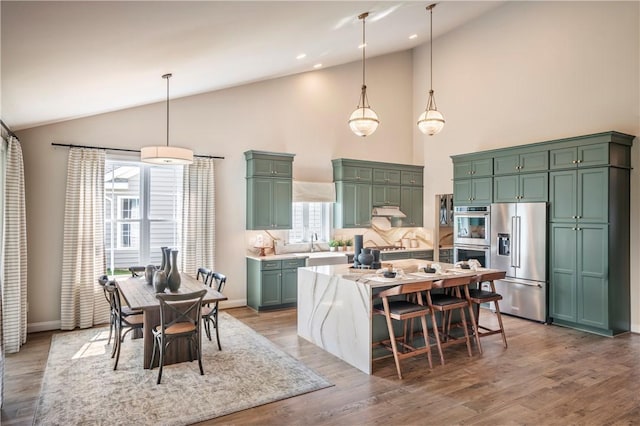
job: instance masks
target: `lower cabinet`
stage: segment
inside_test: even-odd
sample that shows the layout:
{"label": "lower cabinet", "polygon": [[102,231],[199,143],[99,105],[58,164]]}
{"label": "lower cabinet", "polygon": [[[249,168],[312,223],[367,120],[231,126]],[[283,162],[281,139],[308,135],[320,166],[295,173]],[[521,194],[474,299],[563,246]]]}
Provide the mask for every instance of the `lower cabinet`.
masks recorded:
{"label": "lower cabinet", "polygon": [[612,335],[623,331],[627,327],[618,325],[628,322],[628,312],[623,307],[628,304],[628,300],[619,300],[617,283],[609,280],[609,224],[587,224],[579,223],[551,223],[550,228],[550,275],[549,314],[554,323],[567,325],[607,335]]}
{"label": "lower cabinet", "polygon": [[251,258],[247,258],[247,305],[258,311],[262,310],[282,308],[296,306],[297,302],[297,268],[305,266],[305,259],[262,260]]}

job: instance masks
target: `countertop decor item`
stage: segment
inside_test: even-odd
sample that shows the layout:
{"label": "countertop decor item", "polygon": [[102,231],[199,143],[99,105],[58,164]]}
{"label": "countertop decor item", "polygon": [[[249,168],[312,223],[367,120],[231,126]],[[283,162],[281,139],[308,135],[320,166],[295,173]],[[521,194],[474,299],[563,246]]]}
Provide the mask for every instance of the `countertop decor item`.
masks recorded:
{"label": "countertop decor item", "polygon": [[162,75],[162,78],[167,80],[166,124],[166,146],[149,146],[141,148],[141,161],[145,163],[164,165],[188,165],[193,163],[193,151],[189,149],[177,147],[169,146],[169,80],[173,75],[170,73]]}
{"label": "countertop decor item", "polygon": [[180,287],[181,281],[180,273],[178,270],[178,261],[177,263],[178,250],[173,249],[175,250],[171,250],[171,266],[169,275],[167,277],[167,283],[168,287],[171,292],[177,292]]}
{"label": "countertop decor item", "polygon": [[432,21],[433,9],[437,4],[432,4],[426,7],[430,14],[430,89],[427,104],[424,112],[419,117],[417,124],[421,132],[430,136],[437,134],[441,131],[445,123],[444,117],[437,109],[433,87],[433,51],[432,47],[433,41],[433,25]]}
{"label": "countertop decor item", "polygon": [[145,267],[145,279],[148,285],[149,284],[153,284],[153,277],[156,270],[156,269],[155,265],[150,264]]}
{"label": "countertop decor item", "polygon": [[360,265],[363,265],[368,266],[372,264],[374,257],[372,253],[371,255],[371,249],[369,248],[362,248],[360,253],[358,256],[358,261]]}
{"label": "countertop decor item", "polygon": [[359,15],[358,19],[362,20],[362,36],[363,40],[361,45],[362,51],[362,80],[361,93],[357,108],[351,115],[348,122],[352,132],[358,136],[365,137],[374,133],[379,125],[379,120],[377,114],[370,108],[366,91],[367,87],[365,83],[365,53],[366,49],[365,30],[365,20],[370,13],[366,12]]}
{"label": "countertop decor item", "polygon": [[167,276],[164,270],[157,270],[154,274],[153,279],[153,283],[154,289],[156,293],[164,293],[167,287]]}

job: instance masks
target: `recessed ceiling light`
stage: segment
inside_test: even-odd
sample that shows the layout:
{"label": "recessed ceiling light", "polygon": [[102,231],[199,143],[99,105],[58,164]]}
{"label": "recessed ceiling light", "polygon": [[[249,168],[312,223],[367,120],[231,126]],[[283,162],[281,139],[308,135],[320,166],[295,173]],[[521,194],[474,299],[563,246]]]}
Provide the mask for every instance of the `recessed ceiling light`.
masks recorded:
{"label": "recessed ceiling light", "polygon": [[313,68],[317,69],[322,67],[322,63],[318,63],[314,65],[313,64]]}
{"label": "recessed ceiling light", "polygon": [[297,54],[296,59],[298,59],[299,60],[305,58],[306,56],[306,54],[304,53],[302,53],[298,55]]}
{"label": "recessed ceiling light", "polygon": [[419,36],[417,34],[413,34],[409,36],[409,39],[415,39]]}

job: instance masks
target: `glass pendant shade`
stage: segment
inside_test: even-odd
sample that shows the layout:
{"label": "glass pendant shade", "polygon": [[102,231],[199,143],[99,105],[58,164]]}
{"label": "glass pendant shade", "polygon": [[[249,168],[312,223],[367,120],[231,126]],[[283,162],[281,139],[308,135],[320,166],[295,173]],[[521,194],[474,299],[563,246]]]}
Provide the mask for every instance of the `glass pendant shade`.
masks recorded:
{"label": "glass pendant shade", "polygon": [[354,134],[364,137],[373,134],[376,130],[379,124],[379,120],[377,115],[370,107],[358,107],[351,115],[348,122],[351,129]]}
{"label": "glass pendant shade", "polygon": [[431,136],[439,133],[443,129],[445,122],[443,115],[437,110],[433,88],[433,51],[432,47],[433,41],[433,31],[432,12],[436,4],[433,4],[426,7],[430,14],[430,74],[431,78],[429,95],[425,111],[419,116],[417,124],[420,131],[424,134]]}

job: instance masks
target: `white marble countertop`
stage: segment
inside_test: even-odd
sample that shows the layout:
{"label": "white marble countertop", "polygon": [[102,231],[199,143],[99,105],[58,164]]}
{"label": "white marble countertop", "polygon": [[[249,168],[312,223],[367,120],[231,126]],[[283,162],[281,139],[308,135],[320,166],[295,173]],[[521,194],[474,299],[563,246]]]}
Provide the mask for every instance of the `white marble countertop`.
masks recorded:
{"label": "white marble countertop", "polygon": [[[275,260],[299,259],[311,256],[327,256],[354,255],[354,251],[318,251],[314,252],[280,253],[282,254],[261,256],[253,254],[247,254],[246,257],[258,260],[270,261]],[[395,250],[386,250],[382,253],[393,253],[412,252],[429,251],[434,249],[431,247],[420,247],[416,248],[407,248]],[[375,247],[366,247],[368,248],[375,249]]]}

